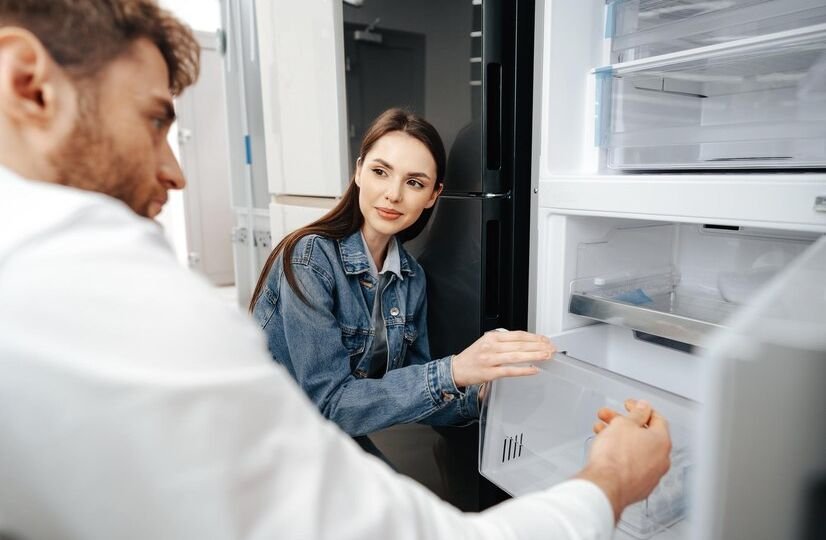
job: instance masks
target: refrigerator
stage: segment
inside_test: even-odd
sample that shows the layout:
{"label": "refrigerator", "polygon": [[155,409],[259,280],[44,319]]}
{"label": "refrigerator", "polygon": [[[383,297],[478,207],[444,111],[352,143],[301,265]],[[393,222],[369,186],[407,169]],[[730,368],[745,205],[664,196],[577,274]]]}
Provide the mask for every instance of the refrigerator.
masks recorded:
{"label": "refrigerator", "polygon": [[219,33],[221,40],[220,46],[223,56],[224,83],[226,100],[226,119],[228,135],[228,151],[230,178],[230,201],[233,215],[232,242],[236,294],[239,306],[246,309],[262,267],[271,250],[272,240],[270,223],[268,177],[269,168],[264,135],[263,111],[264,103],[261,84],[261,62],[255,30],[255,12],[252,0],[220,0],[222,29]]}
{"label": "refrigerator", "polygon": [[[272,239],[275,244],[287,233],[321,215],[334,204],[348,182],[364,129],[379,112],[391,106],[405,107],[426,117],[442,134],[448,154],[445,188],[424,232],[404,246],[426,270],[428,296],[428,332],[433,359],[460,352],[487,331],[496,328],[527,329],[531,143],[532,131],[534,5],[532,1],[468,0],[405,2],[370,0],[347,6],[339,0],[254,2],[262,95],[263,142],[265,146]],[[478,476],[478,428],[441,428],[440,472],[455,493],[447,498],[465,510],[477,510],[502,498],[499,492]],[[434,451],[424,438],[415,452],[430,460]]]}
{"label": "refrigerator", "polygon": [[[826,350],[815,328],[822,324],[826,284],[823,252],[826,217],[826,7],[822,1],[788,0],[693,2],[682,0],[591,0],[583,2],[544,0],[536,3],[532,173],[529,328],[554,340],[559,352],[533,377],[495,381],[483,413],[479,463],[482,474],[511,495],[517,497],[570,478],[584,465],[593,436],[591,427],[600,406],[621,409],[624,398],[646,398],[669,419],[673,442],[672,467],[649,498],[625,510],[615,538],[807,538],[798,525],[822,505],[823,454],[821,433],[794,416],[768,447],[759,433],[769,427],[748,414],[748,403],[768,411],[766,400],[780,401],[791,410],[822,410],[822,400],[812,387],[788,384],[821,375]],[[758,522],[782,536],[760,536]],[[802,351],[795,337],[804,335],[810,344]],[[783,460],[767,448],[793,456]]]}

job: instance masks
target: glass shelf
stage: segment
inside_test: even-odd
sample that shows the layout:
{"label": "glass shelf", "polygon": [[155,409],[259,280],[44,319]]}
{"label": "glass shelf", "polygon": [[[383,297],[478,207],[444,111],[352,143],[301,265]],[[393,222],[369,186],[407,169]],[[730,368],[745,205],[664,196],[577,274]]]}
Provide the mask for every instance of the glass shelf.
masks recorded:
{"label": "glass shelf", "polygon": [[597,82],[596,144],[605,150],[605,162],[608,168],[623,170],[703,169],[710,168],[826,168],[826,23],[796,30],[601,68],[595,71]]}
{"label": "glass shelf", "polygon": [[729,0],[713,2],[699,2],[695,0],[609,0],[606,4],[606,37],[611,38],[611,63],[617,63],[743,39],[826,22],[826,7],[822,0]]}

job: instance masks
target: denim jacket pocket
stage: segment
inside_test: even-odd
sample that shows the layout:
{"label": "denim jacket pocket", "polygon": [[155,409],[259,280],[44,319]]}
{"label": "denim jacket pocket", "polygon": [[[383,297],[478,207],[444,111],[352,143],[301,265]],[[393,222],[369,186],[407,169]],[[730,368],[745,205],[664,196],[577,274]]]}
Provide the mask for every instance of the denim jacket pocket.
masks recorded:
{"label": "denim jacket pocket", "polygon": [[404,340],[408,345],[414,342],[418,336],[418,331],[415,325],[412,321],[406,321],[404,328]]}
{"label": "denim jacket pocket", "polygon": [[355,370],[365,350],[370,331],[371,330],[358,328],[341,325],[341,335],[342,343],[348,352],[351,371]]}
{"label": "denim jacket pocket", "polygon": [[407,352],[418,336],[418,331],[415,325],[412,321],[406,321],[404,327],[402,345],[399,357],[397,361],[402,365],[407,365],[406,359]]}

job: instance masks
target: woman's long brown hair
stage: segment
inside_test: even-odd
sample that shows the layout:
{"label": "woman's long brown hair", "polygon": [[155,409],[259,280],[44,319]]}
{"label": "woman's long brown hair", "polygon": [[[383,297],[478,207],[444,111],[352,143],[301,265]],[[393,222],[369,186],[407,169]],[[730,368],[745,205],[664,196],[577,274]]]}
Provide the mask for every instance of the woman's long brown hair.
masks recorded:
{"label": "woman's long brown hair", "polygon": [[[279,256],[283,254],[282,261],[289,261],[298,241],[305,236],[315,234],[335,240],[345,238],[361,228],[364,219],[359,207],[359,187],[355,184],[355,169],[348,187],[338,204],[321,218],[285,236],[272,251],[264,265],[249,305],[249,312],[252,313],[256,302],[261,295],[272,267]],[[406,133],[423,143],[429,150],[436,164],[436,181],[433,189],[438,190],[445,180],[446,156],[442,140],[434,127],[420,116],[400,108],[393,108],[387,110],[377,117],[367,130],[363,138],[358,157],[361,162],[377,141],[386,134],[398,131]],[[415,223],[395,236],[402,242],[413,239],[425,228],[433,209],[426,209]],[[285,278],[292,289],[304,302],[308,303],[296,280],[291,264],[283,264]]]}

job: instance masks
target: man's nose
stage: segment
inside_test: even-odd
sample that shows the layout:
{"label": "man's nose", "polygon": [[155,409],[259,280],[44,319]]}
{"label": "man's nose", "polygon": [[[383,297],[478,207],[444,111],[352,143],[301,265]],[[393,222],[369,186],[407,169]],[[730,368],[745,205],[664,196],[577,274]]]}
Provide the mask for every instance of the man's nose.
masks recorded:
{"label": "man's nose", "polygon": [[173,189],[180,190],[184,188],[186,183],[182,170],[168,142],[164,142],[159,161],[157,175],[158,181],[162,184],[165,189],[169,190]]}

